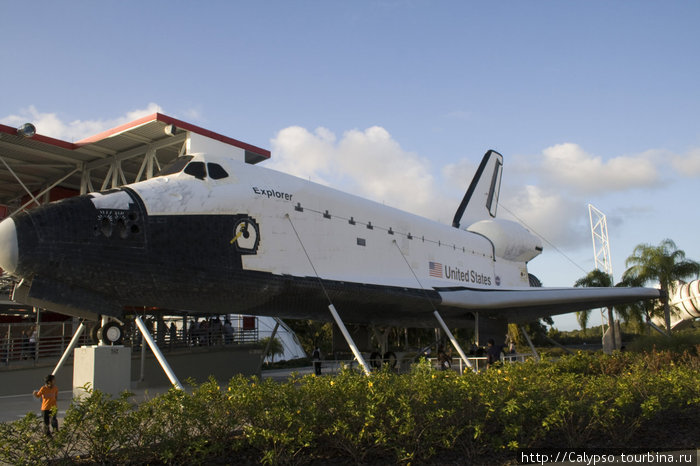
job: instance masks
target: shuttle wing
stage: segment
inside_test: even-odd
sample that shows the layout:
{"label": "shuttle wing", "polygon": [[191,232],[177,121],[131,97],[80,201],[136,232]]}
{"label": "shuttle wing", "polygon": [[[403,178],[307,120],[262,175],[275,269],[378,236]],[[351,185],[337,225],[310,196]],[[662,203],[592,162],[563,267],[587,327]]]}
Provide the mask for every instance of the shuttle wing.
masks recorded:
{"label": "shuttle wing", "polygon": [[527,322],[539,317],[568,313],[581,310],[612,306],[641,300],[656,299],[660,298],[660,290],[651,288],[516,288],[505,290],[481,289],[437,289],[444,306],[453,307],[481,312],[493,316],[505,317],[514,322]]}

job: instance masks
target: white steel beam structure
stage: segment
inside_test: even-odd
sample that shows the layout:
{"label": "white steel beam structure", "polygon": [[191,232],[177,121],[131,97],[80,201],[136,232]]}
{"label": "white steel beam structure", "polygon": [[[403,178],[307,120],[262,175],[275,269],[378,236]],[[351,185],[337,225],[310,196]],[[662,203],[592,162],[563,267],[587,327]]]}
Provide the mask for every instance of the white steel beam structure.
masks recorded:
{"label": "white steel beam structure", "polygon": [[[606,215],[601,211],[591,204],[588,205],[593,247],[595,268],[608,274],[612,281],[613,275],[609,240]],[[607,328],[612,328],[613,342],[614,347],[616,338],[613,325],[614,319],[612,309],[608,307],[607,312],[602,308],[600,309],[601,319],[602,335],[604,336]]]}

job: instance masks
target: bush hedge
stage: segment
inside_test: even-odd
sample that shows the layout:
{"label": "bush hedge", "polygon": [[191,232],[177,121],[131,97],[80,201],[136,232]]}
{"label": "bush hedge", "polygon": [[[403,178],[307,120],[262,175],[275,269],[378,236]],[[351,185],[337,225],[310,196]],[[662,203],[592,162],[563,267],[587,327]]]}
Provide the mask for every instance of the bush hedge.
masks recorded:
{"label": "bush hedge", "polygon": [[[697,448],[700,431],[696,420],[700,414],[700,359],[697,348],[692,352],[617,353],[611,356],[583,352],[552,362],[529,362],[499,366],[477,374],[434,371],[428,364],[416,364],[409,374],[397,375],[386,369],[367,376],[347,369],[336,376],[295,376],[285,383],[237,376],[221,387],[214,379],[183,392],[175,389],[137,405],[128,392],[114,399],[95,389],[70,403],[60,430],[51,437],[44,436],[40,417],[30,413],[20,420],[0,425],[0,462],[15,464],[300,464],[469,463],[505,464],[517,457],[518,450],[530,448]],[[669,425],[676,434],[668,437]]]}

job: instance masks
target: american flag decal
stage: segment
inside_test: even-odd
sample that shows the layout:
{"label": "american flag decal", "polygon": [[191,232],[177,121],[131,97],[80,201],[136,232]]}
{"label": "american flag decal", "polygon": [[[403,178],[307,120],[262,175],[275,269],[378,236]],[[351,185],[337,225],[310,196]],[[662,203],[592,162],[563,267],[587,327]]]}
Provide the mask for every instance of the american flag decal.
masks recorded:
{"label": "american flag decal", "polygon": [[433,261],[429,262],[429,275],[433,277],[439,278],[443,278],[442,267],[442,263],[432,262]]}

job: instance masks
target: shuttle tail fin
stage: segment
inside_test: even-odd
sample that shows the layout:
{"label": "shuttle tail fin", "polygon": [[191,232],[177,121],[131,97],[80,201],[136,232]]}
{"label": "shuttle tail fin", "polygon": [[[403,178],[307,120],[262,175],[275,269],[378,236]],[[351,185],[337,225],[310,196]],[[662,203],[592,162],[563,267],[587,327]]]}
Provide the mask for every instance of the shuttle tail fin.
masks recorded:
{"label": "shuttle tail fin", "polygon": [[503,163],[503,155],[493,150],[489,150],[484,156],[464,197],[457,210],[452,223],[453,227],[459,228],[461,223],[470,225],[477,221],[496,217],[501,180]]}

